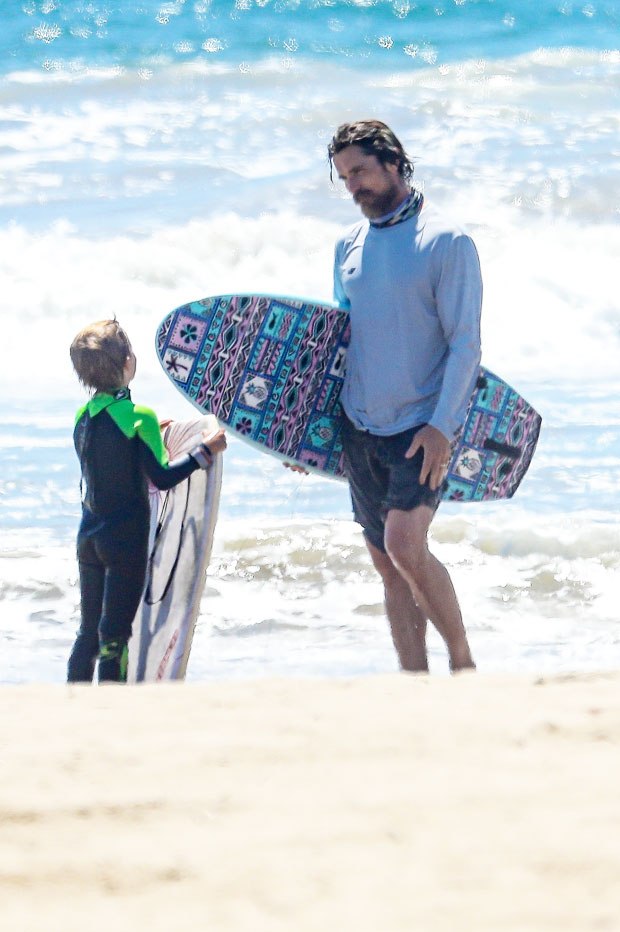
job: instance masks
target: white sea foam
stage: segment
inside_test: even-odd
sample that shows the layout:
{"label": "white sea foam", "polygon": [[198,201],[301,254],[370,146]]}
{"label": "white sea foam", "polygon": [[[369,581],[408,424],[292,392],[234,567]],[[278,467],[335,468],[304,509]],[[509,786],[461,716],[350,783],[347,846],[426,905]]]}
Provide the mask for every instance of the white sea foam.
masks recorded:
{"label": "white sea foam", "polygon": [[20,84],[6,78],[0,84],[0,101],[5,105],[0,140],[4,180],[0,184],[5,217],[18,208],[28,224],[39,225],[65,216],[84,229],[122,228],[134,233],[217,209],[253,216],[265,209],[282,209],[284,201],[294,211],[342,221],[348,213],[337,193],[326,197],[326,144],[335,125],[362,113],[380,115],[396,128],[416,160],[419,179],[437,199],[471,222],[491,224],[498,206],[504,206],[526,223],[539,215],[551,222],[559,217],[615,223],[620,209],[618,160],[610,156],[610,140],[619,134],[619,65],[611,55],[577,50],[541,51],[511,59],[486,60],[398,72],[384,76],[301,60],[288,70],[275,60],[254,66],[251,74],[232,66],[178,65],[159,68],[149,81],[128,70],[76,73],[68,80]]}
{"label": "white sea foam", "polygon": [[[64,224],[44,233],[32,233],[18,226],[0,232],[0,291],[17,324],[5,335],[5,350],[0,378],[8,390],[39,391],[43,385],[65,391],[74,384],[67,363],[67,348],[74,333],[87,322],[116,314],[125,324],[139,352],[139,376],[160,377],[152,348],[155,326],[171,308],[209,294],[248,291],[301,295],[330,300],[333,244],[339,225],[285,213],[270,213],[254,218],[231,214],[163,229],[141,238],[122,235],[93,239],[80,236]],[[620,345],[620,312],[616,303],[615,267],[620,249],[619,229],[602,225],[580,228],[561,220],[551,225],[540,219],[523,226],[485,226],[473,231],[480,252],[484,278],[483,342],[485,363],[509,379],[543,384],[556,379],[600,391],[601,380],[617,380]],[[28,341],[25,328],[36,328],[35,354],[40,354],[36,381],[19,378]],[[568,416],[574,415],[575,399],[550,395],[556,410],[565,404]]]}

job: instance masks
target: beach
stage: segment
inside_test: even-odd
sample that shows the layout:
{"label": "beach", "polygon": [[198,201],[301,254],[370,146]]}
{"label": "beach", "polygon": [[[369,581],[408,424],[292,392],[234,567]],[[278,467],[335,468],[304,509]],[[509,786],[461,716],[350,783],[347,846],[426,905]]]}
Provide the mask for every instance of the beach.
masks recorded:
{"label": "beach", "polygon": [[120,687],[7,686],[2,689],[0,736],[2,747],[0,873],[3,927],[14,932],[201,929],[227,931],[356,929],[362,932],[458,932],[616,930],[619,926],[620,797],[617,790],[620,755],[619,672],[547,676],[462,674],[453,678],[388,675],[341,679],[266,679],[231,683]]}

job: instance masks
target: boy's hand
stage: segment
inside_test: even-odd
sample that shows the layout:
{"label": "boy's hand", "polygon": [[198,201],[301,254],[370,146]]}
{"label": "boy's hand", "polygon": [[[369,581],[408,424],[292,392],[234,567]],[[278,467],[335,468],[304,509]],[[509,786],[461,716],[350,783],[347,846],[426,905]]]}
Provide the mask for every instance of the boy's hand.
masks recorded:
{"label": "boy's hand", "polygon": [[202,441],[208,448],[211,453],[214,454],[222,452],[227,448],[227,443],[224,428],[217,428],[209,433],[206,431],[202,431]]}

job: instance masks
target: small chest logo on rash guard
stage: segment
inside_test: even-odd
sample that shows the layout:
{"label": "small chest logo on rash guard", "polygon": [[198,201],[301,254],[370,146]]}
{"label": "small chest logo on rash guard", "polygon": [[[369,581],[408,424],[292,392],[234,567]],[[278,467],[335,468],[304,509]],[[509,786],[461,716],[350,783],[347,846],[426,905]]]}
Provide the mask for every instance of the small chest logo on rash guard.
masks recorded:
{"label": "small chest logo on rash guard", "polygon": [[356,267],[349,267],[347,270],[347,274],[350,275],[351,275],[356,271]]}

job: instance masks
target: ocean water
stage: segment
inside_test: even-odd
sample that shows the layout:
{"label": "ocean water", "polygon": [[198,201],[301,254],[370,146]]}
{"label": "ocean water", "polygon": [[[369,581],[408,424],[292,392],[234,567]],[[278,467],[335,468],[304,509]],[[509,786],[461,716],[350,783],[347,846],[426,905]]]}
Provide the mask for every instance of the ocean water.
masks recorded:
{"label": "ocean water", "polygon": [[[133,395],[165,416],[192,418],[193,410],[167,381],[154,357],[155,326],[172,307],[210,293],[249,290],[331,297],[332,246],[340,228],[356,220],[357,208],[329,177],[325,146],[339,122],[373,116],[390,123],[413,157],[426,197],[469,226],[479,248],[484,278],[483,359],[541,410],[544,426],[534,462],[514,500],[495,504],[442,506],[432,528],[432,547],[454,577],[479,670],[548,672],[620,666],[620,616],[617,597],[620,565],[620,310],[616,277],[620,247],[620,3],[553,0],[392,0],[277,0],[114,3],[0,0],[0,288],[2,339],[0,445],[0,683],[61,682],[79,614],[74,542],[79,512],[78,468],[71,442],[73,413],[84,397],[68,365],[68,344],[85,322],[116,314],[127,328],[139,357]],[[355,675],[396,669],[383,612],[381,588],[351,517],[345,485],[296,475],[232,437],[226,456],[223,492],[211,566],[188,672],[189,679],[284,675]],[[431,670],[445,675],[447,666],[441,642],[431,634]]]}

